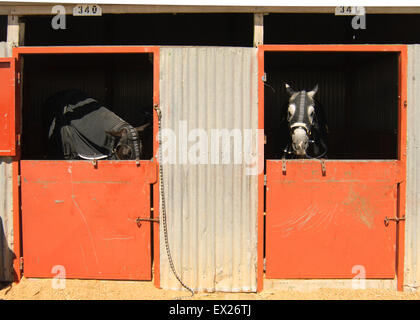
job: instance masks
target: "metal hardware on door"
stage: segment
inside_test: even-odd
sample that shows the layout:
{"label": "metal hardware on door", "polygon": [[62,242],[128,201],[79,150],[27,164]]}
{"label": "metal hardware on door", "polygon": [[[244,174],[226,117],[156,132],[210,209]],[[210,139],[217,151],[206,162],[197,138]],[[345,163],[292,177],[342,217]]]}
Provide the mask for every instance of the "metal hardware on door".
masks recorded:
{"label": "metal hardware on door", "polygon": [[264,83],[265,82],[267,81],[267,75],[268,74],[264,73],[261,79]]}
{"label": "metal hardware on door", "polygon": [[384,222],[385,226],[388,226],[390,221],[395,221],[397,223],[402,220],[405,220],[405,216],[404,216],[400,218],[399,217],[395,217],[391,218],[385,217]]}
{"label": "metal hardware on door", "polygon": [[155,222],[159,223],[159,219],[146,218],[142,218],[138,217],[136,220],[137,226],[140,227],[141,227],[141,221]]}
{"label": "metal hardware on door", "polygon": [[321,160],[321,165],[322,175],[325,176],[326,174],[326,170],[325,161],[323,160]]}
{"label": "metal hardware on door", "polygon": [[283,175],[286,175],[286,162],[283,158],[282,163],[282,169]]}
{"label": "metal hardware on door", "polygon": [[92,161],[91,162],[95,169],[97,168],[97,160],[96,159],[92,159]]}

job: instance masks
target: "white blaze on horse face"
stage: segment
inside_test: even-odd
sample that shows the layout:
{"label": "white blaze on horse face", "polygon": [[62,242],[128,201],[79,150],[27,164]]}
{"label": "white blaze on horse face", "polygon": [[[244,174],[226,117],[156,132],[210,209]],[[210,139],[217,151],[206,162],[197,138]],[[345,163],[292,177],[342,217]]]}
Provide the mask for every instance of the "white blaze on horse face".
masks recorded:
{"label": "white blaze on horse face", "polygon": [[297,155],[301,156],[306,155],[306,150],[308,146],[308,141],[309,139],[307,135],[305,130],[302,128],[298,127],[293,131],[292,138],[292,146]]}
{"label": "white blaze on horse face", "polygon": [[294,104],[290,104],[288,108],[288,116],[287,120],[290,122],[290,121],[294,114],[296,110],[296,105]]}

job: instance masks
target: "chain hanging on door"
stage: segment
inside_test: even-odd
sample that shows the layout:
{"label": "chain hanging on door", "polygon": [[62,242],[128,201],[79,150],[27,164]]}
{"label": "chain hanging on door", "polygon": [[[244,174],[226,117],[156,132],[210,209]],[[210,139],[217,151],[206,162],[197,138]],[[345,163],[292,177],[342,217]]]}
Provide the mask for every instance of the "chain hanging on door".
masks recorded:
{"label": "chain hanging on door", "polygon": [[165,241],[165,246],[168,259],[171,269],[176,278],[182,286],[186,289],[191,292],[192,296],[194,296],[194,290],[192,289],[183,282],[177,273],[173,262],[170,250],[168,237],[167,224],[166,207],[164,189],[163,179],[162,154],[162,146],[161,119],[162,115],[161,110],[157,103],[154,107],[157,114],[158,122],[158,132],[159,152],[158,150],[159,158],[159,176],[160,194],[160,198],[164,237]]}

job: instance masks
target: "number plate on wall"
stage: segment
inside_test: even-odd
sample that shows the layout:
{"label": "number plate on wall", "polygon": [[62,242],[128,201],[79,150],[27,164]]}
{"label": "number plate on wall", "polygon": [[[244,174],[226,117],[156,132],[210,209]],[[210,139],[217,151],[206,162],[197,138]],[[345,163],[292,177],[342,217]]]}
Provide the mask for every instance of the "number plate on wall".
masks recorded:
{"label": "number plate on wall", "polygon": [[365,8],[360,6],[339,6],[335,8],[335,15],[348,15],[352,16],[357,15],[365,15]]}
{"label": "number plate on wall", "polygon": [[73,9],[73,16],[102,16],[102,10],[100,6],[96,5],[89,5],[82,4],[75,6]]}

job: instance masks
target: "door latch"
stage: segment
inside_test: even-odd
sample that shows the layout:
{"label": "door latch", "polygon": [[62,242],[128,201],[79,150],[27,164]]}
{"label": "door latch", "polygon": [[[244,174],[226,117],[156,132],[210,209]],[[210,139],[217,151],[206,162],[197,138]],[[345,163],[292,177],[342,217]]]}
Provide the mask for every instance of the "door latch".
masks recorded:
{"label": "door latch", "polygon": [[399,217],[395,217],[391,218],[385,217],[384,222],[385,226],[388,226],[390,221],[395,221],[397,223],[402,220],[405,220],[405,216],[404,216],[400,218]]}
{"label": "door latch", "polygon": [[159,223],[159,219],[145,218],[141,218],[139,217],[135,220],[138,227],[141,227],[141,221],[155,222]]}

